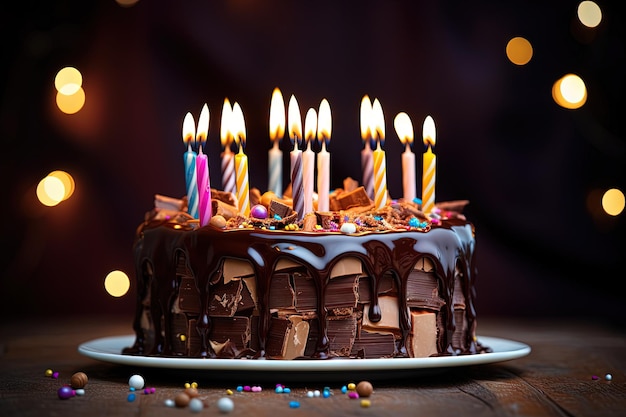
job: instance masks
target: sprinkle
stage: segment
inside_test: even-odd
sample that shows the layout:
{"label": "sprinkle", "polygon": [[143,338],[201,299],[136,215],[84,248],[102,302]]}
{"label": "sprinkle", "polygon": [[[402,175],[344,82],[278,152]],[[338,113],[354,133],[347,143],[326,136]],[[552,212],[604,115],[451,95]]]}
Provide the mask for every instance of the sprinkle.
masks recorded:
{"label": "sprinkle", "polygon": [[225,413],[229,413],[233,411],[234,409],[234,403],[230,398],[226,397],[221,397],[217,402],[217,407],[220,412]]}
{"label": "sprinkle", "polygon": [[227,389],[226,392],[227,395],[233,395],[233,391],[231,389]]}
{"label": "sprinkle", "polygon": [[129,393],[131,394],[128,394],[127,399],[128,402],[132,402],[135,401],[136,397],[137,396],[133,393]]}
{"label": "sprinkle", "polygon": [[594,380],[598,380],[599,379],[598,376],[594,375],[592,375],[591,379]]}
{"label": "sprinkle", "polygon": [[297,401],[290,401],[289,403],[289,407],[292,408],[298,408],[300,407],[300,403]]}
{"label": "sprinkle", "polygon": [[422,200],[419,198],[415,197],[413,200],[413,202],[419,205],[422,204]]}
{"label": "sprinkle", "polygon": [[322,394],[323,398],[328,398],[332,395],[331,394],[330,390],[327,390],[325,389]]}
{"label": "sprinkle", "polygon": [[262,387],[258,386],[252,386],[251,389],[252,392],[260,392],[262,391]]}
{"label": "sprinkle", "polygon": [[306,393],[307,397],[312,398],[313,398],[314,394],[313,391],[309,391]]}
{"label": "sprinkle", "polygon": [[279,215],[278,214],[274,214],[273,218],[276,220],[282,220],[282,217]]}
{"label": "sprinkle", "polygon": [[74,390],[71,387],[67,386],[62,386],[62,387],[58,389],[57,394],[59,398],[64,400],[73,397],[75,394]]}
{"label": "sprinkle", "polygon": [[192,382],[191,384],[191,388],[195,388],[194,389],[198,387],[198,386],[197,382]]}
{"label": "sprinkle", "polygon": [[246,392],[250,392],[252,390],[251,387],[246,385],[246,386],[243,387],[243,391]]}
{"label": "sprinkle", "polygon": [[284,388],[283,389],[283,393],[288,394],[291,392],[290,388],[286,387]]}
{"label": "sprinkle", "polygon": [[362,399],[360,402],[361,407],[366,408],[370,407],[371,405],[371,401],[368,399]]}
{"label": "sprinkle", "polygon": [[410,227],[419,227],[420,223],[418,219],[414,217],[412,217],[409,221],[408,223]]}
{"label": "sprinkle", "polygon": [[53,372],[52,377],[52,378],[57,379],[58,379],[59,375],[59,372]]}
{"label": "sprinkle", "polygon": [[167,399],[164,401],[164,405],[171,408],[175,407],[175,403],[173,399]]}
{"label": "sprinkle", "polygon": [[184,384],[184,388],[186,389],[191,387],[191,384],[187,382]]}
{"label": "sprinkle", "polygon": [[189,403],[189,407],[191,411],[196,413],[202,411],[204,407],[203,401],[198,398],[192,398]]}
{"label": "sprinkle", "polygon": [[354,383],[350,383],[347,385],[347,389],[351,391],[356,389],[356,384]]}
{"label": "sprinkle", "polygon": [[348,390],[347,386],[342,386],[341,391],[344,395]]}
{"label": "sprinkle", "polygon": [[359,398],[359,394],[355,391],[351,391],[348,393],[348,397],[351,399],[357,399]]}
{"label": "sprinkle", "polygon": [[85,394],[85,390],[81,388],[75,390],[75,394],[78,396],[84,396]]}
{"label": "sprinkle", "polygon": [[46,369],[45,372],[45,376],[48,377],[52,377],[53,373],[52,369]]}
{"label": "sprinkle", "polygon": [[244,390],[243,386],[237,386],[236,389],[237,392],[242,392]]}
{"label": "sprinkle", "polygon": [[608,372],[605,376],[605,380],[607,381],[611,381],[612,379],[612,375],[609,373]]}
{"label": "sprinkle", "polygon": [[279,394],[284,392],[284,388],[282,386],[278,385],[277,387],[276,385],[275,392],[278,393],[279,393]]}

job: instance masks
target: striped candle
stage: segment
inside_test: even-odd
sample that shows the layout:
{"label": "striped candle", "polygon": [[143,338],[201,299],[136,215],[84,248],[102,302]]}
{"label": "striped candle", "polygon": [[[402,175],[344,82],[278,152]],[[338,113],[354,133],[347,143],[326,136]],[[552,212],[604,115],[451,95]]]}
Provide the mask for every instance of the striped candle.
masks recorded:
{"label": "striped candle", "polygon": [[434,209],[435,201],[436,166],[436,156],[432,150],[436,142],[436,131],[434,121],[430,115],[426,117],[423,126],[423,141],[427,149],[423,156],[422,196],[422,211],[426,214],[430,213]]}
{"label": "striped candle", "polygon": [[199,198],[198,208],[200,224],[201,228],[209,223],[212,216],[212,209],[211,190],[207,155],[203,153],[202,147],[206,144],[208,134],[209,116],[208,106],[205,104],[202,109],[198,123],[198,131],[196,136],[196,140],[199,144],[199,151],[196,160],[197,182],[197,186]]}
{"label": "striped candle", "polygon": [[377,98],[375,100],[372,109],[372,117],[374,129],[371,134],[375,135],[377,143],[377,147],[375,151],[373,151],[374,169],[374,194],[375,208],[378,209],[383,208],[387,203],[388,194],[386,176],[386,167],[385,152],[381,149],[385,139],[385,132],[384,117],[381,105]]}
{"label": "striped candle", "polygon": [[249,182],[248,169],[248,157],[243,151],[246,139],[246,134],[245,123],[241,107],[236,101],[233,106],[232,121],[235,142],[239,148],[239,152],[234,156],[235,164],[236,188],[236,198],[238,205],[239,213],[247,218],[250,213]]}
{"label": "striped candle", "polygon": [[220,131],[220,139],[224,150],[221,155],[221,164],[222,186],[223,191],[236,194],[236,185],[234,165],[234,153],[232,152],[231,145],[233,141],[233,136],[231,122],[232,109],[228,98],[225,98],[222,113]]}
{"label": "striped candle", "polygon": [[292,94],[288,107],[289,127],[289,135],[294,147],[290,154],[290,160],[291,164],[290,168],[292,191],[292,209],[297,212],[297,219],[302,220],[304,216],[303,174],[302,157],[302,151],[297,148],[302,137],[302,129],[300,113],[298,103]]}
{"label": "striped candle", "polygon": [[372,134],[372,105],[369,96],[367,94],[362,98],[360,112],[360,116],[361,136],[365,146],[361,152],[362,184],[364,187],[368,196],[372,199],[374,198],[374,169],[372,152],[371,148]]}
{"label": "striped candle", "polygon": [[197,154],[192,148],[192,141],[195,145],[195,123],[192,115],[188,112],[185,117],[183,123],[183,143],[187,146],[187,150],[184,154],[183,158],[184,162],[186,186],[188,212],[193,218],[198,219],[198,193],[196,175],[196,160]]}

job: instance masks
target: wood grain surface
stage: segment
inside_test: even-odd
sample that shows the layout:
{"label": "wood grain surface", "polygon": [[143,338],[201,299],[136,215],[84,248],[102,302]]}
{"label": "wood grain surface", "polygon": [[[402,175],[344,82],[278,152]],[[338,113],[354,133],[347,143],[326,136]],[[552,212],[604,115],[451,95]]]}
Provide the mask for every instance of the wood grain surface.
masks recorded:
{"label": "wood grain surface", "polygon": [[[521,321],[505,319],[484,319],[479,322],[478,335],[517,340],[531,345],[532,352],[526,357],[496,364],[469,366],[431,372],[368,375],[344,373],[325,380],[323,376],[293,375],[231,375],[224,373],[137,368],[100,362],[80,355],[77,350],[79,344],[96,338],[130,334],[129,319],[117,317],[94,317],[6,323],[0,325],[0,416],[180,416],[194,413],[188,408],[168,408],[164,403],[184,390],[185,383],[197,382],[199,394],[206,406],[198,415],[225,415],[218,410],[216,403],[231,388],[235,407],[231,415],[264,416],[290,415],[299,416],[521,416],[626,416],[626,334],[621,330],[590,322],[550,321]],[[77,371],[85,372],[89,378],[84,395],[61,401],[56,392]],[[374,386],[369,408],[362,406],[360,399],[350,399],[340,392],[342,385],[368,379]],[[137,393],[135,401],[128,402],[128,378],[135,373],[143,374],[147,386],[156,388],[154,394]],[[307,391],[322,390],[328,386],[333,394],[328,398],[307,396]],[[262,392],[236,392],[237,385],[259,385]],[[291,394],[276,394],[273,389],[278,382],[291,388]],[[46,368],[60,373],[58,379],[45,376]],[[289,401],[299,401],[299,408],[290,408]],[[609,382],[604,376],[608,373],[613,377]]]}

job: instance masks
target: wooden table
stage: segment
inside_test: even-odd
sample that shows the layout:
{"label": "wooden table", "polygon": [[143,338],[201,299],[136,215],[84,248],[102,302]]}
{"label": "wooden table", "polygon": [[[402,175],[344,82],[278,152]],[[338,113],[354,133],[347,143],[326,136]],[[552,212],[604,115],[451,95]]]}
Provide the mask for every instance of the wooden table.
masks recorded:
{"label": "wooden table", "polygon": [[[532,352],[527,356],[502,363],[459,367],[435,372],[418,373],[392,379],[375,375],[370,378],[374,388],[369,407],[363,407],[359,399],[349,399],[340,389],[350,381],[359,382],[349,373],[328,381],[308,379],[306,375],[288,377],[291,394],[276,394],[273,387],[282,380],[270,381],[258,376],[239,375],[239,382],[222,373],[162,370],[119,365],[97,361],[79,354],[76,349],[80,343],[102,337],[130,334],[129,318],[93,317],[5,323],[0,326],[0,416],[78,416],[82,415],[147,416],[179,416],[194,414],[189,408],[169,408],[164,403],[182,391],[186,382],[197,382],[200,396],[207,406],[198,415],[221,415],[215,403],[231,389],[235,408],[231,415],[274,416],[278,413],[285,416],[446,416],[518,416],[626,416],[626,334],[598,323],[574,321],[519,321],[512,319],[482,319],[479,323],[479,335],[521,341],[531,346]],[[84,371],[89,378],[84,395],[62,400],[58,398],[57,391],[77,371]],[[128,402],[128,378],[135,373],[142,373],[148,386],[157,390],[152,394],[139,393],[134,401]],[[322,390],[329,386],[333,394],[328,398],[307,396],[307,391]],[[257,385],[264,390],[260,392],[236,392],[237,385]],[[58,380],[44,375],[47,368],[60,373]],[[290,408],[289,401],[299,401],[300,408]],[[612,374],[612,381],[605,378],[607,373]]]}

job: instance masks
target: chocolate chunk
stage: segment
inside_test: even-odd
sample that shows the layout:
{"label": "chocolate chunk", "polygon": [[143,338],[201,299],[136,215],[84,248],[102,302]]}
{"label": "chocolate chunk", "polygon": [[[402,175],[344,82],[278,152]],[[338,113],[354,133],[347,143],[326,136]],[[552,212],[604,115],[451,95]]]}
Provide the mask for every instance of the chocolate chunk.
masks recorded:
{"label": "chocolate chunk", "polygon": [[392,357],[395,352],[395,338],[393,333],[389,332],[373,332],[362,330],[354,342],[351,353],[354,356],[365,359],[370,358]]}
{"label": "chocolate chunk", "polygon": [[351,209],[357,207],[370,207],[372,203],[365,190],[363,186],[360,186],[352,191],[343,193],[337,196],[337,202],[342,210],[346,210]]}
{"label": "chocolate chunk", "polygon": [[355,341],[357,324],[356,315],[348,316],[329,316],[327,319],[327,331],[330,351],[332,355],[346,357],[350,355],[354,341]]}
{"label": "chocolate chunk", "polygon": [[195,279],[191,277],[182,277],[179,288],[178,305],[179,310],[183,312],[198,314],[200,313],[200,297],[195,283]]}

